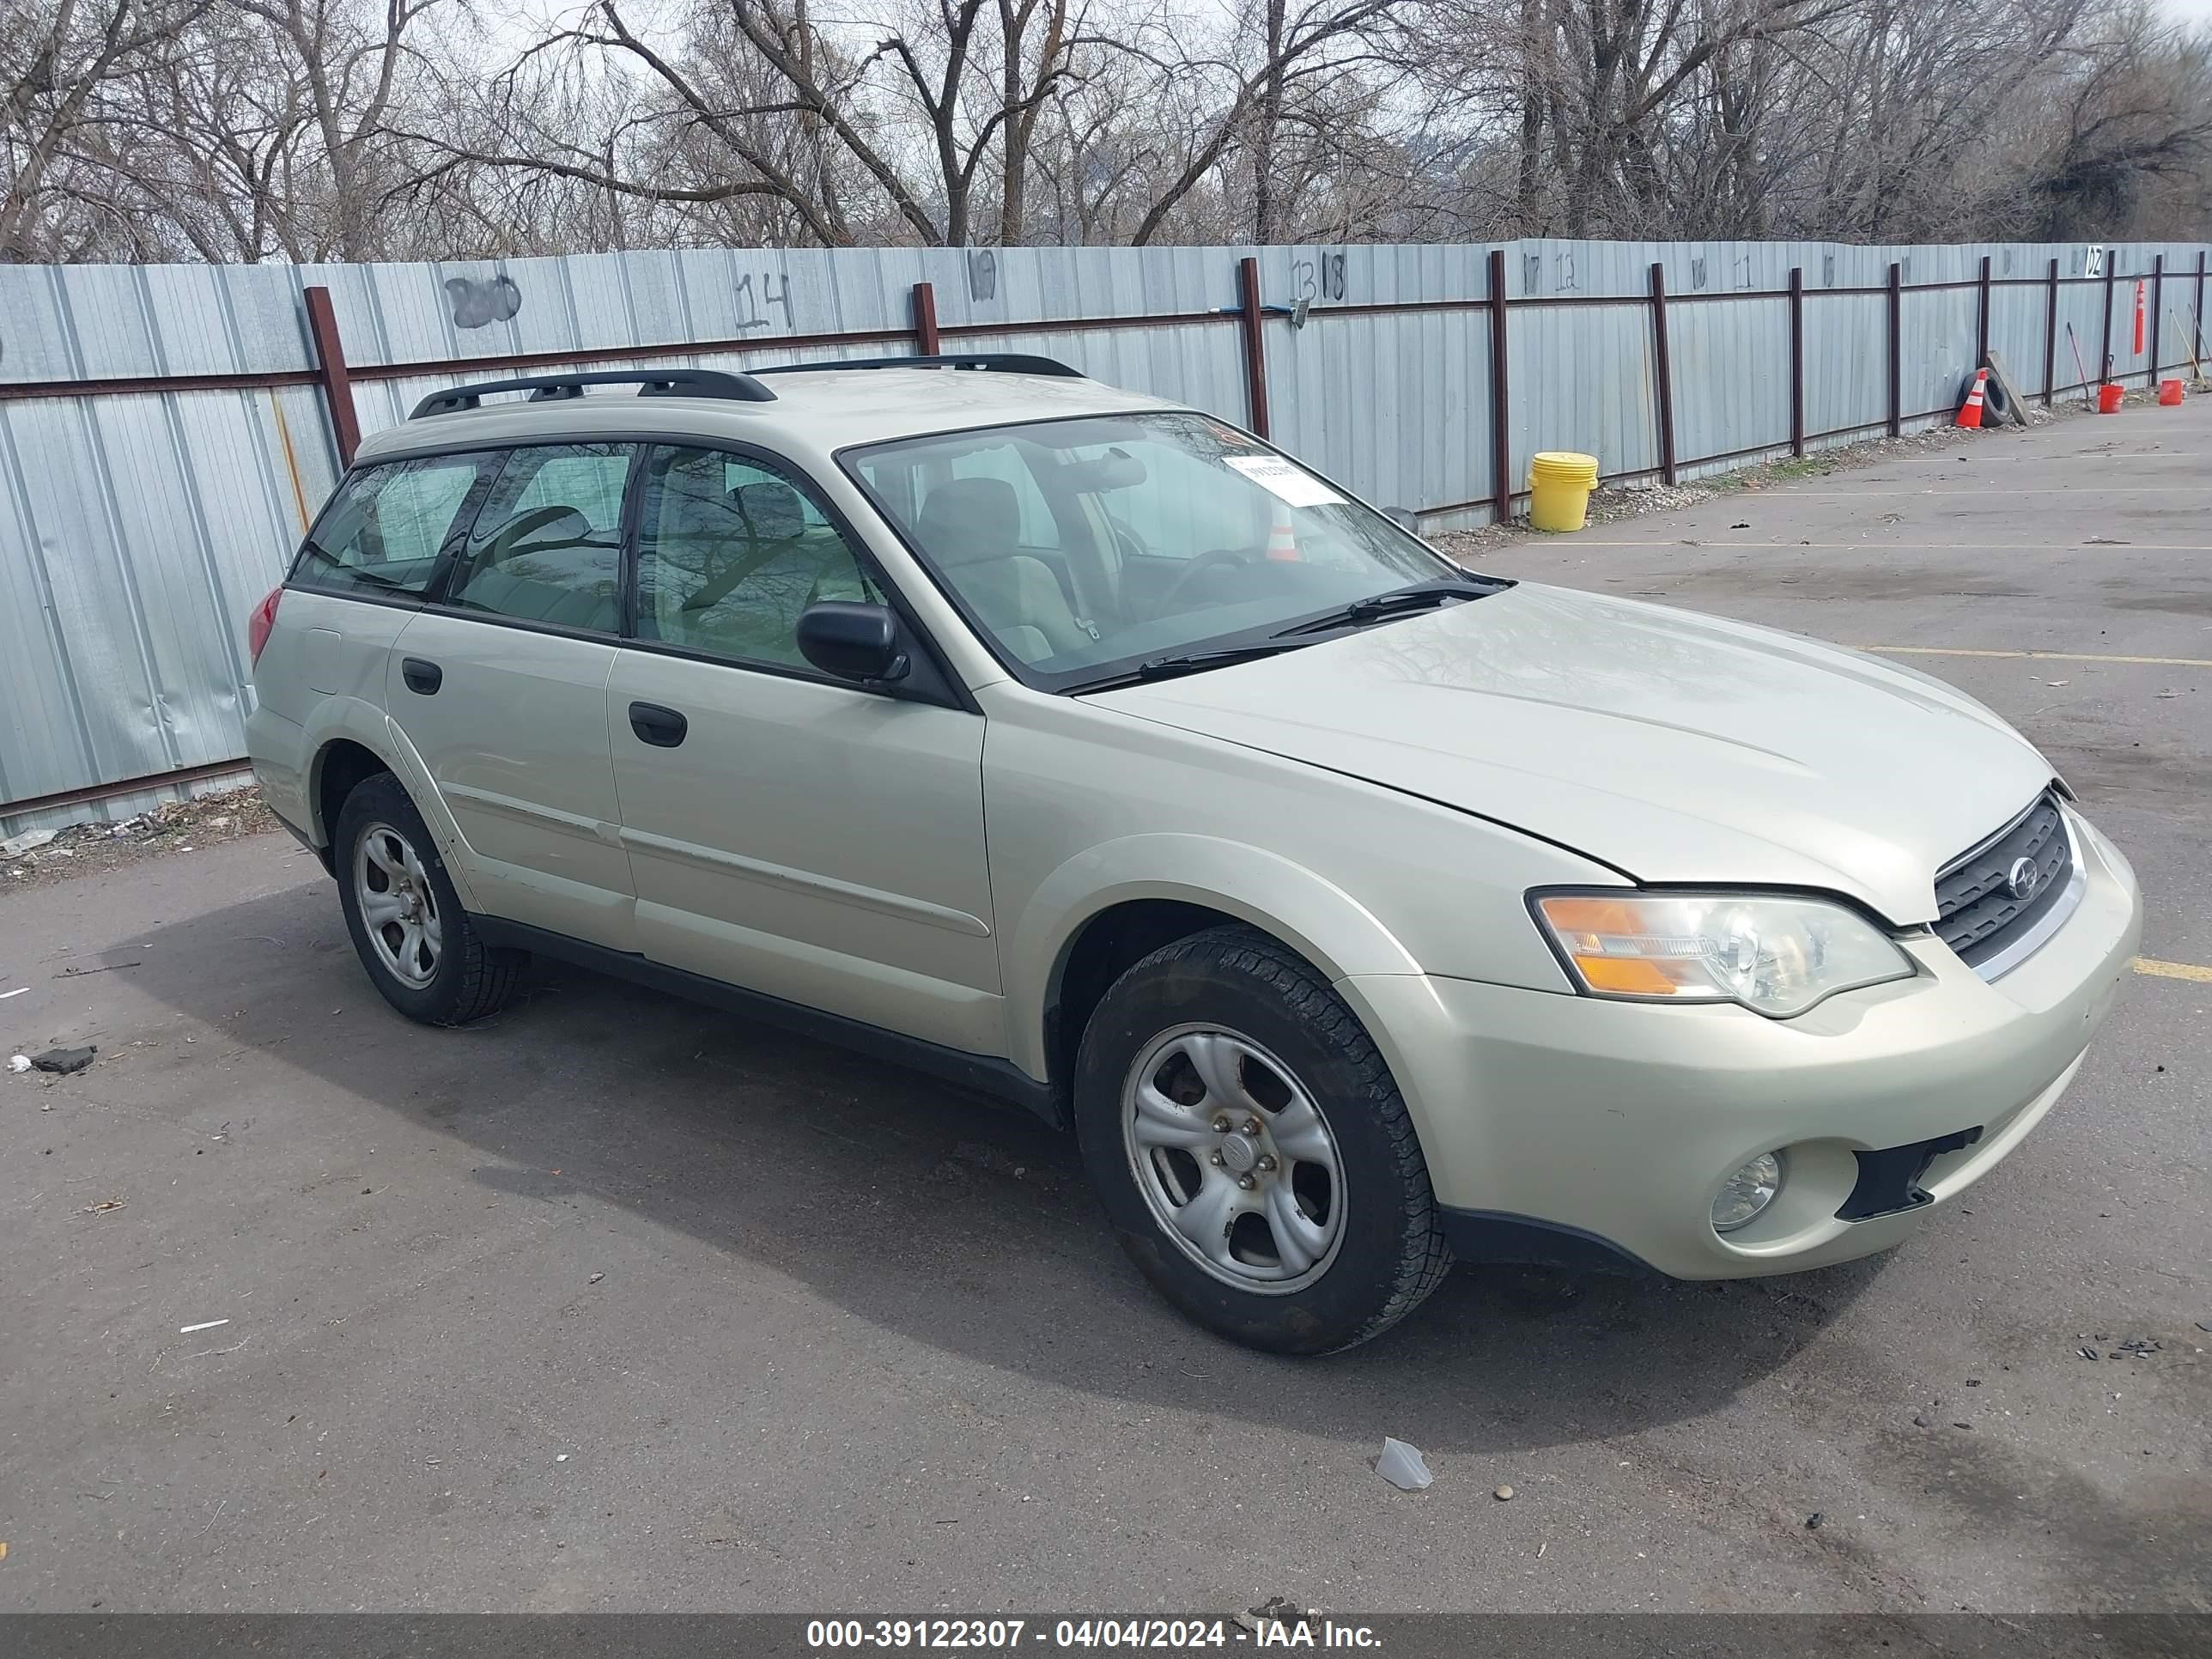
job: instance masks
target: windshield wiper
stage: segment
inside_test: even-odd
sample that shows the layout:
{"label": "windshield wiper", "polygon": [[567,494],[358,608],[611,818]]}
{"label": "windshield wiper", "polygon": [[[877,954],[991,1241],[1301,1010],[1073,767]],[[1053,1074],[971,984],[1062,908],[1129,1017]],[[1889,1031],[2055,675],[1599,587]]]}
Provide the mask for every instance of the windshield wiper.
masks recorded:
{"label": "windshield wiper", "polygon": [[1300,647],[1308,641],[1270,640],[1187,653],[1159,656],[1138,662],[1132,669],[1099,680],[1068,688],[1072,691],[1085,694],[1179,676],[1273,655]]}
{"label": "windshield wiper", "polygon": [[1437,606],[1451,601],[1477,599],[1498,590],[1472,578],[1448,578],[1411,584],[1356,600],[1342,607],[1282,629],[1272,637],[1278,639],[1351,627],[1389,615]]}
{"label": "windshield wiper", "polygon": [[358,567],[349,566],[311,539],[302,543],[302,550],[312,558],[329,568],[343,573],[351,579],[370,585],[391,590],[407,591],[404,584]]}

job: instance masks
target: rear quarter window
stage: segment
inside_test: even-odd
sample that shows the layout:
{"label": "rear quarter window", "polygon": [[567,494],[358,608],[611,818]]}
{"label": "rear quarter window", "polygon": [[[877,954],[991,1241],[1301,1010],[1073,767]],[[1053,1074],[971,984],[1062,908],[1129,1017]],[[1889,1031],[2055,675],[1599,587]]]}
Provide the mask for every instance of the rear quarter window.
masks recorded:
{"label": "rear quarter window", "polygon": [[441,555],[488,458],[479,456],[428,457],[370,466],[346,477],[295,559],[289,580],[314,586],[370,593],[393,592],[419,596],[428,588]]}

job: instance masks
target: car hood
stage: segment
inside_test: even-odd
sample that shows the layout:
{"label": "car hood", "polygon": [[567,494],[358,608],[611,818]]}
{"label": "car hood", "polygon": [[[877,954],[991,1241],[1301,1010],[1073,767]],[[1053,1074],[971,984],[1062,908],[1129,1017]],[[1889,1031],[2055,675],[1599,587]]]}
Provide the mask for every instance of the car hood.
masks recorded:
{"label": "car hood", "polygon": [[1267,659],[1103,693],[1091,700],[1127,714],[1357,777],[1479,815],[1571,848],[1644,882],[1814,888],[1845,894],[1900,926],[1935,919],[1935,872],[2022,811],[2051,780],[2051,768],[2026,740],[1975,700],[1929,678],[1859,653],[1785,633],[1656,605],[1525,583],[1494,594]]}

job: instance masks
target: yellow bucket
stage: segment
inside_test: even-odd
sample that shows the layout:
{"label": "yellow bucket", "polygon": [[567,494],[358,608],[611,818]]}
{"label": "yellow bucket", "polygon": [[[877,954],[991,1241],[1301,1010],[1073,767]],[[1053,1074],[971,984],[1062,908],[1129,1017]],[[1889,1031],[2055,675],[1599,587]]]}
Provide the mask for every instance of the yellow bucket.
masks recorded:
{"label": "yellow bucket", "polygon": [[1530,523],[1536,530],[1551,532],[1576,532],[1584,527],[1589,498],[1597,482],[1598,461],[1594,456],[1570,452],[1540,452],[1531,457],[1529,480],[1531,494]]}

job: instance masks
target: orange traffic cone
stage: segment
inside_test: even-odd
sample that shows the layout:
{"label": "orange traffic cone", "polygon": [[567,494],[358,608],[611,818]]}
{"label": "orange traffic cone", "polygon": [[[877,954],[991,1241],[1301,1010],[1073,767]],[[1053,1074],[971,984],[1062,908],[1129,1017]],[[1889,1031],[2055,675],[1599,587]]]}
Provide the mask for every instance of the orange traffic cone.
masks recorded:
{"label": "orange traffic cone", "polygon": [[1264,557],[1270,561],[1297,562],[1302,558],[1286,506],[1278,504],[1274,509]]}
{"label": "orange traffic cone", "polygon": [[1977,370],[1974,383],[1956,416],[1955,426],[1963,428],[1978,428],[1981,426],[1984,403],[1984,388],[1989,372],[1985,367]]}

